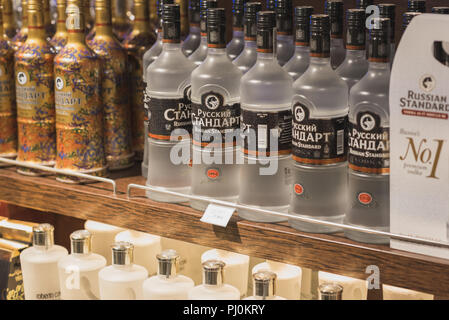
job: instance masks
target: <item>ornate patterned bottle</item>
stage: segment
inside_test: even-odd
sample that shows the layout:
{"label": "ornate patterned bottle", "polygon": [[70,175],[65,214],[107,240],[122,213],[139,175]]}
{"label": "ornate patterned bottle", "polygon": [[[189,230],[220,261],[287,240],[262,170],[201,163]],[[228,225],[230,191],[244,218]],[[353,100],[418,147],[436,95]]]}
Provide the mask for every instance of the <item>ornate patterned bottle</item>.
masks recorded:
{"label": "ornate patterned bottle", "polygon": [[50,41],[50,43],[55,49],[56,53],[60,53],[59,52],[65,45],[67,43],[68,35],[66,27],[66,15],[65,11],[66,7],[66,0],[57,0],[57,15],[56,32]]}
{"label": "ornate patterned bottle", "polygon": [[145,89],[145,85],[143,79],[143,55],[151,46],[156,41],[150,30],[148,14],[148,0],[134,0],[135,19],[133,23],[133,29],[124,41],[123,44],[128,53],[128,59],[130,82],[132,125],[132,140],[133,150],[136,154],[136,159],[143,160],[145,137],[144,120],[145,116],[144,103],[144,98],[143,93]]}
{"label": "ornate patterned bottle", "polygon": [[26,14],[27,10],[27,0],[23,0],[21,1],[22,11],[22,24],[21,28],[17,34],[16,34],[12,40],[12,46],[15,51],[26,41],[28,34],[28,15]]}
{"label": "ornate patterned bottle", "polygon": [[131,127],[130,106],[128,102],[127,67],[127,54],[113,34],[112,29],[110,0],[97,0],[95,6],[96,20],[95,24],[96,34],[93,40],[89,44],[90,48],[97,54],[102,63],[102,100],[104,108],[104,145],[107,163],[110,170],[119,170],[131,167],[134,163],[134,154],[131,143]]}
{"label": "ornate patterned bottle", "polygon": [[0,157],[15,158],[17,154],[17,134],[16,111],[15,83],[14,78],[14,50],[10,47],[7,39],[4,34],[3,29],[2,16],[0,13]]}
{"label": "ornate patterned bottle", "polygon": [[[18,153],[17,160],[48,166],[55,165],[56,152],[55,119],[53,70],[54,50],[46,39],[42,10],[42,0],[29,0],[27,13],[29,25],[28,37],[24,44],[17,51],[15,57],[16,92],[17,102],[18,144]],[[19,173],[30,175],[39,175],[39,171],[23,168],[18,168]]]}
{"label": "ornate patterned bottle", "polygon": [[4,35],[7,40],[12,40],[14,36],[15,36],[17,31],[16,29],[16,25],[14,20],[13,9],[12,0],[2,0],[1,3],[3,7],[2,11],[3,21],[3,31]]}
{"label": "ornate patterned bottle", "polygon": [[[85,41],[84,0],[67,0],[67,18],[68,42],[55,58],[55,77],[57,152],[56,167],[60,169],[72,170],[93,175],[102,176],[106,174],[106,161],[103,143],[104,139],[103,126],[103,106],[101,100],[101,68],[100,61],[93,51],[88,47]],[[79,183],[79,179],[71,177],[59,176],[58,181],[70,183]]]}
{"label": "ornate patterned bottle", "polygon": [[111,4],[112,20],[112,25],[113,31],[118,40],[122,42],[130,31],[130,25],[128,19],[126,15],[126,2],[122,0],[112,0]]}
{"label": "ornate patterned bottle", "polygon": [[43,3],[43,10],[44,26],[47,39],[50,40],[54,36],[56,29],[55,30],[55,25],[52,24],[51,18],[50,5],[49,0],[41,0]]}

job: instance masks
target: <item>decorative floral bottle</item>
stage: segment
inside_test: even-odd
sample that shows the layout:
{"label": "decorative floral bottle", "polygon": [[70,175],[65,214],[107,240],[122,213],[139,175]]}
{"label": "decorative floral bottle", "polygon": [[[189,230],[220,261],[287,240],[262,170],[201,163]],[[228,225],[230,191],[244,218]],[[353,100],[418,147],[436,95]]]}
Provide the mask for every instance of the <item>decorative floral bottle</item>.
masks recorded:
{"label": "decorative floral bottle", "polygon": [[27,10],[27,0],[23,0],[21,1],[22,13],[22,24],[21,28],[14,37],[11,42],[12,42],[12,46],[15,51],[17,51],[20,46],[26,41],[28,34],[28,15],[26,14]]}
{"label": "decorative floral bottle", "polygon": [[47,40],[51,40],[54,35],[56,30],[54,23],[53,25],[51,19],[50,4],[50,0],[41,0],[43,4],[43,16],[44,22],[45,34],[47,38]]}
{"label": "decorative floral bottle", "polygon": [[3,31],[2,33],[7,40],[11,41],[16,34],[17,32],[15,21],[14,22],[13,7],[12,0],[2,0],[1,3],[3,7],[2,11],[3,21]]}
{"label": "decorative floral bottle", "polygon": [[56,28],[56,32],[50,41],[50,43],[55,49],[56,53],[59,53],[66,43],[67,43],[68,35],[66,27],[66,0],[57,0],[57,15]]}

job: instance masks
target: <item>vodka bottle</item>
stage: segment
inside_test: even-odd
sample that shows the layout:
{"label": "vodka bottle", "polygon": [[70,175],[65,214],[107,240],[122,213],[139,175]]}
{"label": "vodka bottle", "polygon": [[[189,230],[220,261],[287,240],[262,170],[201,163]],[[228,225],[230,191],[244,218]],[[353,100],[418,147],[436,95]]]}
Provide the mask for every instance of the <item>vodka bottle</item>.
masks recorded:
{"label": "vodka bottle", "polygon": [[408,3],[407,12],[414,12],[425,13],[426,11],[426,0],[408,0]]}
{"label": "vodka bottle", "polygon": [[[390,40],[389,35],[390,21],[386,18],[377,18],[373,29],[370,30],[370,45],[369,70],[363,79],[351,89],[349,101],[349,151],[348,155],[349,169],[349,177],[346,218],[345,223],[388,232],[390,223],[389,178],[390,167],[389,150],[390,146],[389,137],[389,82],[390,78],[389,51]],[[349,230],[345,230],[346,236],[357,241],[371,243],[388,243],[388,238]]]}
{"label": "vodka bottle", "polygon": [[124,40],[130,31],[131,27],[126,14],[126,2],[122,0],[112,0],[111,5],[112,21],[112,25],[113,31],[118,40],[121,42]]}
{"label": "vodka bottle", "polygon": [[[29,28],[27,40],[17,51],[15,56],[16,92],[17,104],[18,148],[17,160],[33,164],[37,164],[51,167],[55,165],[56,155],[56,145],[54,75],[54,61],[55,55],[54,50],[47,41],[44,27],[42,1],[38,0],[29,0],[25,14],[28,14]],[[26,168],[18,167],[18,172],[27,175],[39,175],[44,172]]]}
{"label": "vodka bottle", "polygon": [[245,45],[244,40],[244,8],[247,0],[233,0],[233,35],[232,39],[227,46],[227,53],[228,57],[232,60],[236,59],[241,53],[243,50]]}
{"label": "vodka bottle", "polygon": [[295,52],[295,46],[293,36],[293,13],[292,0],[276,0],[276,10],[275,8],[276,15],[277,47],[276,51],[277,59],[280,65],[283,66],[291,59]]}
{"label": "vodka bottle", "polygon": [[13,5],[12,0],[3,0],[2,3],[2,7],[3,29],[3,34],[4,38],[10,41],[13,39],[17,32],[13,14]]}
{"label": "vodka bottle", "polygon": [[[330,62],[330,20],[328,15],[311,15],[311,59],[309,69],[293,84],[294,94],[292,106],[293,116],[293,131],[292,148],[294,162],[293,171],[293,194],[290,209],[290,213],[333,222],[342,222],[346,208],[347,172],[346,131],[348,108],[348,87],[332,68]],[[289,224],[297,229],[308,232],[325,233],[337,231],[338,228],[306,223],[291,219]]]}
{"label": "vodka bottle", "polygon": [[142,266],[137,265],[133,263],[133,254],[134,248],[131,243],[123,242],[117,242],[112,245],[112,265],[105,267],[99,271],[98,277],[99,277],[100,300],[142,300],[143,296],[143,292],[142,288],[144,280],[146,280],[148,276],[147,270]]}
{"label": "vodka bottle", "polygon": [[395,38],[396,14],[396,5],[392,4],[379,4],[378,7],[380,11],[380,18],[386,18],[390,19],[390,66],[393,62],[396,50]]}
{"label": "vodka bottle", "polygon": [[343,289],[344,288],[339,285],[334,283],[323,283],[323,284],[319,286],[319,300],[342,300]]}
{"label": "vodka bottle", "polygon": [[91,234],[86,230],[79,230],[74,232],[70,235],[71,245],[71,254],[60,259],[58,263],[58,268],[62,300],[95,300],[99,299],[99,293],[98,274],[100,270],[106,266],[106,260],[103,256],[93,253],[91,249]]}
{"label": "vodka bottle", "polygon": [[26,40],[28,35],[28,23],[27,4],[27,0],[21,0],[22,13],[21,22],[22,22],[20,30],[18,31],[14,37],[11,42],[12,48],[13,46],[14,51],[17,51],[22,45]]}
{"label": "vodka bottle", "polygon": [[162,51],[163,47],[162,16],[163,6],[166,4],[173,4],[175,0],[159,0],[157,3],[157,11],[158,21],[156,33],[157,35],[157,40],[149,50],[144,53],[143,60],[143,65],[144,105],[144,109],[145,113],[144,122],[145,139],[143,160],[141,165],[142,171],[142,176],[147,179],[148,175],[149,148],[148,131],[148,119],[149,97],[147,91],[148,84],[146,77],[148,66],[155,61]]}
{"label": "vodka bottle", "polygon": [[[227,201],[236,201],[239,193],[239,175],[240,167],[236,162],[237,141],[240,133],[240,80],[243,73],[231,62],[226,53],[226,26],[225,9],[208,9],[207,16],[208,46],[209,46],[207,58],[192,74],[192,113],[193,135],[193,152],[192,195],[209,197]],[[203,210],[207,207],[207,202],[191,200],[190,204],[194,209]]]}
{"label": "vodka bottle", "polygon": [[325,13],[329,15],[330,19],[331,29],[331,65],[334,70],[345,60],[346,51],[344,47],[343,34],[344,8],[343,0],[326,0],[325,5]]}
{"label": "vodka bottle", "polygon": [[337,74],[347,83],[349,90],[365,75],[368,69],[368,62],[366,58],[366,51],[365,46],[366,42],[365,37],[366,33],[365,20],[365,11],[361,9],[347,9],[347,25],[346,48],[346,57],[342,64],[336,69]]}
{"label": "vodka bottle", "polygon": [[161,251],[161,237],[154,235],[137,231],[131,230],[127,230],[119,233],[115,236],[115,242],[128,242],[133,244],[134,248],[134,259],[135,263],[144,267],[147,269],[149,275],[154,275],[157,271],[157,264],[153,257]]}
{"label": "vodka bottle", "polygon": [[[435,56],[437,60],[446,65],[449,66],[449,43],[447,42],[446,42],[439,41],[434,43],[434,56]],[[449,14],[449,7],[433,7],[432,9],[432,13],[437,14]]]}
{"label": "vodka bottle", "polygon": [[59,300],[61,295],[60,290],[60,285],[57,265],[59,260],[68,254],[67,250],[60,246],[54,244],[54,227],[48,224],[41,224],[33,228],[33,246],[22,251],[20,255],[20,260],[23,278],[24,290],[26,300]]}
{"label": "vodka bottle", "polygon": [[287,300],[284,298],[276,295],[276,279],[277,277],[275,273],[268,271],[261,271],[253,274],[253,296],[248,297],[242,300]]}
{"label": "vodka bottle", "polygon": [[309,44],[310,38],[309,23],[310,17],[313,13],[313,6],[301,6],[295,8],[295,23],[296,21],[295,44],[296,46],[295,53],[291,59],[284,65],[284,70],[288,72],[291,77],[295,80],[299,78],[307,69],[309,66],[309,61],[310,51]]}
{"label": "vodka bottle", "polygon": [[49,0],[42,0],[43,6],[43,16],[46,39],[51,40],[55,33],[55,25],[53,25],[51,20],[50,5]]}
{"label": "vodka bottle", "polygon": [[196,65],[200,65],[206,58],[208,54],[208,49],[207,26],[207,13],[208,9],[213,8],[218,8],[218,0],[201,0],[200,21],[201,40],[200,44],[196,50],[188,58],[196,64]]}
{"label": "vodka bottle", "polygon": [[267,2],[266,7],[267,11],[272,11],[274,12],[276,7],[276,3],[274,2],[277,0],[267,0]]}
{"label": "vodka bottle", "polygon": [[66,0],[57,0],[57,16],[56,31],[54,35],[50,41],[50,43],[55,49],[56,53],[59,53],[60,51],[66,44],[68,39],[68,35],[66,27],[66,11],[65,13],[66,5]]}
{"label": "vodka bottle", "polygon": [[[254,67],[242,77],[240,90],[241,94],[241,123],[243,143],[242,150],[244,162],[240,175],[240,184],[239,204],[281,212],[287,212],[289,207],[291,178],[291,133],[292,117],[291,113],[292,87],[293,80],[288,74],[278,63],[274,55],[273,36],[276,20],[273,12],[259,12],[258,19],[257,44],[258,58]],[[239,216],[248,220],[266,222],[274,222],[285,221],[285,218],[254,212],[250,210],[238,209]]]}
{"label": "vodka bottle", "polygon": [[[191,121],[190,76],[196,66],[192,61],[188,60],[182,52],[180,36],[180,10],[179,5],[164,5],[163,12],[163,50],[159,57],[146,69],[147,91],[149,99],[149,120],[148,147],[149,157],[147,185],[167,190],[189,194],[190,190],[191,178],[191,170],[188,165],[190,161],[189,153],[190,147]],[[165,202],[184,202],[185,198],[167,195],[147,190],[147,196],[154,200]],[[182,154],[186,149],[187,156],[173,151],[180,149]]]}
{"label": "vodka bottle", "polygon": [[183,52],[187,57],[191,55],[199,46],[201,42],[200,20],[200,0],[189,0],[189,18],[190,28],[189,33],[183,43],[182,48]]}
{"label": "vodka bottle", "polygon": [[90,220],[87,220],[84,225],[84,228],[89,231],[92,236],[91,242],[92,244],[92,252],[99,254],[106,258],[107,262],[107,266],[111,264],[111,259],[110,248],[114,241],[116,235],[124,230],[121,228],[107,224],[102,223]]}
{"label": "vodka bottle", "polygon": [[202,263],[203,269],[203,284],[202,284],[191,289],[188,293],[188,300],[240,300],[240,293],[238,289],[228,284],[224,284],[224,275],[223,271],[225,266],[224,262],[216,260],[209,260]]}
{"label": "vodka bottle", "polygon": [[244,35],[245,43],[243,51],[241,53],[233,62],[243,73],[247,72],[253,67],[256,62],[257,58],[257,47],[256,43],[257,29],[257,13],[262,10],[262,6],[260,2],[245,3],[244,26]]}
{"label": "vodka bottle", "polygon": [[195,286],[193,280],[185,276],[178,274],[179,268],[180,257],[175,250],[167,250],[157,255],[158,265],[158,274],[144,281],[143,286],[143,298],[146,300],[187,300],[189,291]]}

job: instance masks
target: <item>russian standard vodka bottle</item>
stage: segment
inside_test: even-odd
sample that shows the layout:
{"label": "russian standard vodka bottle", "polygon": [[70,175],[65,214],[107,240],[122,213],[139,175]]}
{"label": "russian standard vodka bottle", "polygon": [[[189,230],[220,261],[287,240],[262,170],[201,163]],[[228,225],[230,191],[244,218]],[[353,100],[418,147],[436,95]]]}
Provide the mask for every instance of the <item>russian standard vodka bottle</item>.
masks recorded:
{"label": "russian standard vodka bottle", "polygon": [[[390,223],[389,179],[390,163],[389,154],[390,150],[389,133],[389,83],[390,77],[389,50],[390,40],[389,35],[390,21],[386,18],[377,18],[374,22],[378,25],[370,30],[369,71],[361,81],[351,89],[349,101],[349,148],[348,159],[349,165],[348,206],[345,223],[388,232]],[[349,230],[345,230],[346,237],[362,242],[375,243],[388,243],[388,238]]]}
{"label": "russian standard vodka bottle", "polygon": [[233,35],[232,39],[227,46],[227,52],[229,59],[233,60],[239,56],[243,50],[245,45],[244,40],[244,10],[245,4],[248,0],[233,0]]}
{"label": "russian standard vodka bottle", "polygon": [[256,62],[257,58],[257,47],[256,43],[257,29],[257,13],[262,10],[262,6],[260,2],[245,3],[244,26],[244,35],[245,43],[243,51],[241,53],[233,62],[244,74],[253,67]]}
{"label": "russian standard vodka bottle", "polygon": [[344,9],[344,5],[342,0],[326,0],[325,5],[325,13],[329,15],[330,19],[331,45],[331,65],[334,70],[345,60],[346,51],[344,47],[343,34]]}
{"label": "russian standard vodka bottle", "polygon": [[182,47],[183,52],[187,57],[191,55],[199,46],[201,42],[200,17],[200,0],[189,0],[189,21],[190,27],[189,34],[183,42]]}
{"label": "russian standard vodka bottle", "polygon": [[180,257],[175,250],[166,250],[156,255],[158,264],[158,274],[145,280],[143,284],[143,298],[146,300],[188,300],[188,293],[194,286],[193,280],[185,276],[178,274],[179,268]]}
{"label": "russian standard vodka bottle", "polygon": [[[208,9],[207,16],[208,46],[209,46],[207,58],[192,74],[192,113],[193,135],[193,154],[192,195],[203,196],[228,201],[236,201],[239,194],[240,166],[236,160],[237,140],[239,140],[240,130],[240,80],[243,73],[231,62],[226,53],[226,26],[225,9]],[[190,204],[194,209],[203,210],[207,207],[207,202],[191,200]]]}
{"label": "russian standard vodka bottle", "polygon": [[117,242],[112,245],[112,265],[105,267],[99,271],[99,282],[100,300],[142,300],[143,296],[143,292],[142,288],[144,280],[146,280],[148,276],[147,270],[142,266],[137,265],[133,263],[133,254],[134,248],[131,243],[123,242]]}
{"label": "russian standard vodka bottle", "polygon": [[366,58],[366,51],[365,46],[366,42],[365,37],[366,33],[365,20],[365,11],[361,9],[347,9],[347,25],[346,48],[346,56],[344,61],[336,70],[337,74],[347,83],[349,91],[365,74],[368,70],[368,62]]}
{"label": "russian standard vodka bottle", "polygon": [[319,300],[342,300],[342,296],[344,288],[341,286],[337,284],[333,283],[323,283],[323,284],[319,286]]}
{"label": "russian standard vodka bottle", "polygon": [[66,0],[57,0],[57,15],[56,32],[50,41],[50,43],[55,49],[57,54],[65,45],[67,43],[68,35],[66,27]]}
{"label": "russian standard vodka bottle", "polygon": [[159,0],[157,3],[157,13],[158,19],[157,32],[157,40],[149,50],[144,53],[143,60],[143,71],[144,93],[144,106],[145,114],[144,121],[145,139],[143,160],[141,166],[142,172],[142,176],[147,179],[148,175],[149,148],[148,131],[148,117],[149,99],[147,91],[148,83],[146,77],[148,66],[155,61],[162,51],[163,47],[162,16],[163,6],[166,4],[173,4],[175,0]]}
{"label": "russian standard vodka bottle", "polygon": [[395,42],[396,10],[396,5],[394,4],[388,4],[382,3],[384,4],[379,4],[378,7],[380,11],[380,18],[386,18],[390,19],[390,66],[393,62],[394,56],[395,56],[396,48]]}
{"label": "russian standard vodka bottle", "polygon": [[[192,125],[191,121],[190,76],[196,66],[192,61],[188,60],[182,52],[180,28],[180,10],[179,5],[163,5],[163,51],[155,61],[146,69],[147,91],[149,99],[149,117],[148,150],[149,156],[147,186],[157,187],[164,190],[174,191],[187,194],[190,192],[191,179],[190,158],[190,137]],[[167,195],[162,193],[147,191],[147,196],[154,200],[165,202],[184,202],[185,198]]]}
{"label": "russian standard vodka bottle", "polygon": [[276,0],[276,6],[275,11],[276,15],[277,47],[276,51],[277,59],[280,65],[283,66],[291,59],[295,52],[295,46],[293,36],[293,13],[292,0]]}
{"label": "russian standard vodka bottle", "polygon": [[[294,95],[292,104],[293,120],[292,149],[294,162],[293,171],[293,194],[290,209],[291,213],[311,218],[334,222],[342,222],[346,208],[347,174],[347,152],[346,148],[348,104],[348,87],[332,68],[330,62],[330,20],[328,15],[311,15],[311,59],[309,68],[293,85]],[[325,233],[336,232],[338,228],[303,222],[291,219],[289,224],[296,229],[308,232]]]}
{"label": "russian standard vodka bottle", "polygon": [[276,279],[277,277],[275,273],[268,271],[261,271],[253,274],[253,295],[242,300],[287,300],[284,298],[276,295]]}
{"label": "russian standard vodka bottle", "polygon": [[408,3],[407,12],[414,12],[425,13],[426,11],[426,0],[409,0]]}
{"label": "russian standard vodka bottle", "polygon": [[[243,143],[242,148],[244,163],[240,175],[240,184],[239,204],[259,208],[281,212],[287,212],[289,207],[291,178],[291,134],[292,116],[291,112],[292,88],[292,79],[284,69],[279,65],[274,54],[274,43],[273,34],[276,27],[276,19],[274,13],[265,11],[258,14],[257,48],[258,56],[255,66],[242,77],[240,89],[241,95],[241,130]],[[238,209],[239,216],[248,220],[266,222],[274,222],[285,221],[285,218],[272,215],[257,213],[250,210]]]}
{"label": "russian standard vodka bottle", "polygon": [[93,253],[91,249],[91,234],[86,230],[79,230],[74,232],[70,235],[71,247],[71,254],[60,259],[58,263],[58,268],[62,300],[95,300],[99,299],[99,293],[98,274],[100,270],[106,266],[106,260],[103,256]]}
{"label": "russian standard vodka bottle", "polygon": [[20,260],[23,278],[25,300],[59,300],[61,295],[60,290],[60,284],[58,274],[58,269],[57,265],[59,260],[68,254],[67,250],[60,246],[54,244],[54,227],[48,224],[41,224],[33,228],[33,246],[24,250],[20,255]]}
{"label": "russian standard vodka bottle", "polygon": [[309,21],[314,9],[312,6],[300,6],[295,8],[295,44],[296,48],[293,57],[283,66],[284,70],[288,72],[291,77],[295,80],[299,78],[307,69],[309,67],[310,47],[309,49],[310,34],[309,27],[310,23]]}
{"label": "russian standard vodka bottle", "polygon": [[240,293],[238,289],[228,284],[224,284],[224,275],[223,271],[225,266],[224,262],[216,260],[209,260],[202,263],[203,271],[203,284],[202,284],[191,289],[188,293],[188,300],[240,300]]}
{"label": "russian standard vodka bottle", "polygon": [[208,48],[207,25],[207,12],[209,8],[218,8],[218,0],[201,0],[200,21],[201,40],[200,44],[196,50],[188,58],[198,66],[205,60],[208,54]]}

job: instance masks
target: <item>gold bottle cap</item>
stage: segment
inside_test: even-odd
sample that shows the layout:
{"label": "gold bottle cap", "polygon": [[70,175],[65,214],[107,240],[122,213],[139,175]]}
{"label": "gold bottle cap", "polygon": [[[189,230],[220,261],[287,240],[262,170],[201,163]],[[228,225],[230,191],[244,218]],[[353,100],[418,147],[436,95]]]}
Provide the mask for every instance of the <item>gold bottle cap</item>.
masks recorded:
{"label": "gold bottle cap", "polygon": [[320,300],[342,300],[343,287],[338,284],[334,283],[325,283],[319,286]]}
{"label": "gold bottle cap", "polygon": [[217,260],[209,260],[202,263],[203,271],[203,284],[208,285],[219,285],[223,284],[224,280],[224,268],[226,265],[223,261]]}
{"label": "gold bottle cap", "polygon": [[180,257],[178,253],[174,250],[170,249],[169,250],[165,250],[156,256],[158,260],[158,274],[161,275],[165,276],[167,278],[173,277],[177,275],[179,267]]}
{"label": "gold bottle cap", "polygon": [[133,262],[133,256],[134,248],[133,244],[132,244],[128,242],[117,242],[112,245],[112,264],[115,265],[131,265]]}
{"label": "gold bottle cap", "polygon": [[38,225],[33,227],[33,246],[44,246],[48,248],[54,245],[54,227],[50,224],[40,224]]}
{"label": "gold bottle cap", "polygon": [[92,236],[90,232],[86,230],[79,230],[74,232],[70,235],[71,245],[71,253],[74,254],[86,254],[91,253],[91,242]]}
{"label": "gold bottle cap", "polygon": [[277,276],[275,273],[268,271],[261,271],[253,274],[253,288],[254,296],[258,297],[262,297],[264,299],[274,296],[276,291],[276,286],[275,288]]}

